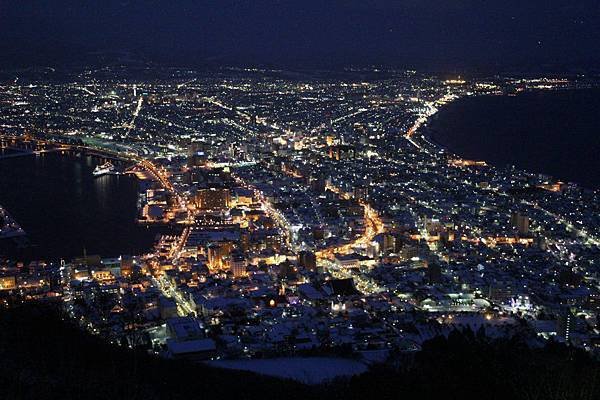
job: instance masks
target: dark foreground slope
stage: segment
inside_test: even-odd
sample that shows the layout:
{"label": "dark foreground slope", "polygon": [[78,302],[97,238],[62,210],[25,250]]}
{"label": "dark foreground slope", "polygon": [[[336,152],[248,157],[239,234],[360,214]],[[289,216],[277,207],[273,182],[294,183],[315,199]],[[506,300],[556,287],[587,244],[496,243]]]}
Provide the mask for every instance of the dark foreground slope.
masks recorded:
{"label": "dark foreground slope", "polygon": [[517,399],[538,400],[565,399],[600,399],[600,364],[588,356],[585,352],[557,344],[551,344],[542,349],[531,349],[516,340],[497,340],[492,342],[470,331],[453,333],[447,338],[437,338],[425,343],[422,349],[406,367],[395,370],[387,368],[375,368],[344,387],[350,398],[357,394],[370,395],[372,399],[384,398],[457,399],[513,400]]}
{"label": "dark foreground slope", "polygon": [[161,359],[106,343],[99,338],[88,334],[65,322],[52,310],[45,307],[25,306],[0,313],[0,399],[126,399],[130,400],[177,399],[265,399],[264,393],[288,393],[291,399],[302,398],[295,393],[306,392],[305,386],[296,383],[265,377],[244,372],[221,370],[187,362]]}
{"label": "dark foreground slope", "polygon": [[260,376],[249,373],[215,369],[181,361],[165,360],[113,346],[83,332],[64,321],[53,311],[40,306],[28,306],[0,312],[0,399],[214,399],[367,399],[405,399],[415,395],[422,399],[436,398],[455,399],[600,399],[600,365],[583,353],[556,344],[540,350],[532,350],[517,342],[501,341],[491,342],[470,332],[453,334],[447,339],[437,339],[426,343],[422,352],[413,357],[401,356],[398,368],[376,367],[362,376],[321,386],[306,386],[294,382]]}

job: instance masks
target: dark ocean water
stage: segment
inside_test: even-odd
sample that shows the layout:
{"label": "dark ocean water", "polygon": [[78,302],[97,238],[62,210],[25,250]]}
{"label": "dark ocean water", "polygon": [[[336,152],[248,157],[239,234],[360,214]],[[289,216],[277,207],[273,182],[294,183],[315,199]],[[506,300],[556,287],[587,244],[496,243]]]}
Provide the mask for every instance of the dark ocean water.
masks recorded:
{"label": "dark ocean water", "polygon": [[434,140],[449,150],[466,158],[481,159],[500,167],[511,164],[528,171],[551,175],[565,181],[571,181],[592,189],[600,189],[600,89],[528,92],[513,96],[484,96],[464,98],[446,106],[429,122],[428,133]]}
{"label": "dark ocean water", "polygon": [[124,254],[137,254],[151,247],[156,235],[155,231],[136,224],[137,208],[137,180],[129,175],[93,177],[92,171],[102,160],[88,156],[74,156],[49,153],[42,155],[0,159],[0,202],[17,221],[27,233],[28,247],[19,249],[8,239],[0,241],[0,253],[21,258],[55,260],[61,258],[67,259],[82,255],[84,247],[88,254],[99,254],[106,257]]}

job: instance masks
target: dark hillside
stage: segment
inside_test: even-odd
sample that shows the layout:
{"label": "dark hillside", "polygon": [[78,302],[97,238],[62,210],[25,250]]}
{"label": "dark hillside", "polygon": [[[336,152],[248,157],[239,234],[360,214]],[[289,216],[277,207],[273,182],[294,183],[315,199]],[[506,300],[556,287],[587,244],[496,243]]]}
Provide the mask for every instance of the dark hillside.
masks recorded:
{"label": "dark hillside", "polygon": [[452,334],[448,339],[440,338],[426,343],[422,351],[413,357],[398,356],[398,368],[375,367],[362,376],[321,386],[308,386],[249,373],[215,369],[182,361],[165,360],[109,344],[80,330],[62,319],[55,311],[46,307],[28,305],[0,312],[0,399],[146,399],[267,399],[272,398],[295,399],[405,399],[413,396],[423,399],[437,398],[454,399],[600,399],[600,365],[583,352],[560,345],[550,345],[543,349],[530,349],[519,341],[497,340],[491,342],[482,335],[469,332]]}

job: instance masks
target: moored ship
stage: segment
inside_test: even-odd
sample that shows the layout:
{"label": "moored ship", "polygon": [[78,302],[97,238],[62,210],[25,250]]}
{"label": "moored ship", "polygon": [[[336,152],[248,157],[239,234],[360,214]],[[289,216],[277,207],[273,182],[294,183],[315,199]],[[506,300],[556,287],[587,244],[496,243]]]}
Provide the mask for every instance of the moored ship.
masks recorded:
{"label": "moored ship", "polygon": [[104,163],[104,164],[96,166],[96,167],[93,172],[94,177],[95,176],[100,176],[108,174],[118,174],[118,172],[113,164],[109,162]]}

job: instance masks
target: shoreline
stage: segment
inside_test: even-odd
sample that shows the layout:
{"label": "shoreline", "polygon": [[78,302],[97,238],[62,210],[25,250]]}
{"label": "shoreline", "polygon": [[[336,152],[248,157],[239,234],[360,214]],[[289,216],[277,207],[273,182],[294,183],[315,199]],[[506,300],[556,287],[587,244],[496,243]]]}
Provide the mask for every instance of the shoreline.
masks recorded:
{"label": "shoreline", "polygon": [[[426,123],[421,126],[418,132],[422,139],[451,157],[463,159],[483,161],[492,167],[501,169],[512,166],[526,173],[545,176],[555,181],[562,181],[576,184],[580,188],[593,191],[600,190],[600,186],[596,187],[585,182],[590,179],[572,177],[568,170],[562,174],[547,170],[547,165],[551,157],[545,158],[543,162],[538,162],[536,167],[526,164],[523,159],[511,159],[505,158],[504,162],[484,154],[492,152],[489,147],[478,148],[477,155],[469,154],[469,149],[464,149],[466,140],[464,136],[460,139],[452,140],[459,124],[450,118],[467,114],[467,107],[486,108],[479,103],[467,104],[465,108],[464,104],[455,105],[459,102],[466,102],[484,99],[488,101],[503,101],[509,99],[519,99],[532,102],[534,96],[568,95],[569,94],[596,91],[600,88],[593,88],[575,88],[547,90],[534,90],[522,92],[514,96],[507,94],[493,94],[467,95],[454,100],[440,107],[437,112],[428,118]],[[497,152],[506,152],[510,149],[494,142]],[[499,134],[506,130],[506,126],[498,126],[493,132]],[[536,139],[543,129],[539,128],[531,137]],[[467,126],[472,122],[466,119],[458,121]],[[440,122],[442,113],[446,119],[444,123]],[[476,121],[482,121],[482,116],[474,117]],[[473,134],[478,132],[473,131],[469,137],[473,137]],[[515,107],[513,103],[510,107]],[[474,118],[466,117],[471,120]]]}
{"label": "shoreline", "polygon": [[[79,256],[76,249],[87,247],[93,243],[92,249],[98,241],[98,234],[93,232],[97,229],[92,225],[104,226],[108,220],[101,216],[97,216],[97,211],[88,211],[91,225],[86,228],[85,223],[77,222],[82,220],[80,217],[73,217],[73,223],[66,224],[69,226],[77,226],[81,225],[82,231],[71,231],[67,230],[57,221],[59,225],[52,223],[45,224],[38,222],[36,228],[35,222],[38,217],[32,215],[29,219],[29,229],[21,235],[1,236],[0,234],[0,239],[4,239],[1,247],[0,254],[10,259],[18,261],[44,261],[52,263],[57,262],[62,259],[71,260]],[[134,235],[137,237],[123,248],[113,250],[107,249],[103,249],[104,245],[99,246],[98,249],[93,249],[89,253],[98,255],[103,258],[108,258],[118,256],[122,254],[140,255],[152,251],[156,234],[163,233],[169,227],[158,226],[155,229],[147,224],[140,224],[138,221],[139,209],[136,205],[130,220],[119,222],[110,220],[107,227],[100,228],[107,232],[114,231],[119,231],[128,232],[120,235]],[[110,185],[113,194],[111,204],[119,203],[122,195],[135,191],[135,197],[132,201],[137,204],[140,193],[139,179],[135,175],[127,180],[132,180],[131,184],[122,182],[112,182]],[[96,179],[90,175],[90,180],[87,176],[87,170],[81,171],[85,176],[85,184],[82,184],[81,189],[72,189],[71,186],[77,186],[75,183],[69,184],[68,194],[73,190],[83,191],[86,204],[90,201],[104,203],[103,197],[99,200],[89,200],[92,199],[97,199],[97,195],[102,194],[102,191],[94,195],[92,191],[90,198],[89,185],[96,187]],[[53,159],[60,158],[68,158],[68,161],[55,161],[61,163],[67,162],[72,163],[86,163],[85,158],[80,157],[77,151],[64,150],[48,152],[48,154],[57,153]],[[100,159],[112,156],[108,153],[101,154],[100,150],[94,150],[92,154],[85,154],[97,160],[92,162],[94,165]],[[26,196],[26,194],[15,191],[13,195],[7,196],[14,203],[15,199],[22,196]],[[57,235],[62,239],[51,238],[48,235],[56,236],[50,232],[63,229],[65,233],[62,235]],[[44,208],[46,202],[45,197],[37,201],[36,208]],[[34,157],[27,154],[28,157],[23,156],[23,161],[19,161],[18,164],[24,163],[29,166],[29,162],[24,159],[31,157],[31,162],[35,164]],[[75,238],[80,237],[86,237],[90,235],[88,239],[83,240],[80,245],[74,244],[80,241],[75,239],[71,240],[69,237]],[[134,250],[139,246],[135,243],[148,241],[148,246]],[[51,188],[46,187],[39,190],[47,196],[50,194]],[[28,244],[25,246],[17,241],[20,237],[26,238]],[[118,161],[128,164],[135,161],[122,158]],[[53,217],[56,221],[67,208],[63,210],[58,212],[59,217]],[[9,170],[14,167],[10,164],[5,164],[5,168]],[[39,166],[35,167],[31,164],[33,168],[48,168]],[[42,174],[45,176],[53,173],[47,172]],[[32,192],[30,184],[27,191]],[[20,221],[20,226],[27,221]],[[61,196],[71,196],[66,193]],[[21,214],[23,214],[23,207],[21,207]],[[124,243],[122,239],[117,242]],[[131,250],[124,248],[130,246]],[[105,205],[104,208],[113,206]],[[43,250],[47,247],[50,251]],[[146,239],[152,237],[151,241]],[[124,223],[127,227],[122,227]],[[14,158],[15,161],[20,158]],[[64,243],[62,237],[65,237]],[[34,182],[33,186],[37,186]],[[63,207],[70,207],[66,205]],[[96,190],[102,190],[98,188]]]}
{"label": "shoreline", "polygon": [[[11,239],[24,236],[27,236],[27,234],[20,225],[1,204],[0,207],[0,218],[2,218],[1,222],[3,223],[0,227],[0,240],[5,239]],[[7,225],[12,225],[12,229],[4,233],[4,227],[9,226]]]}

